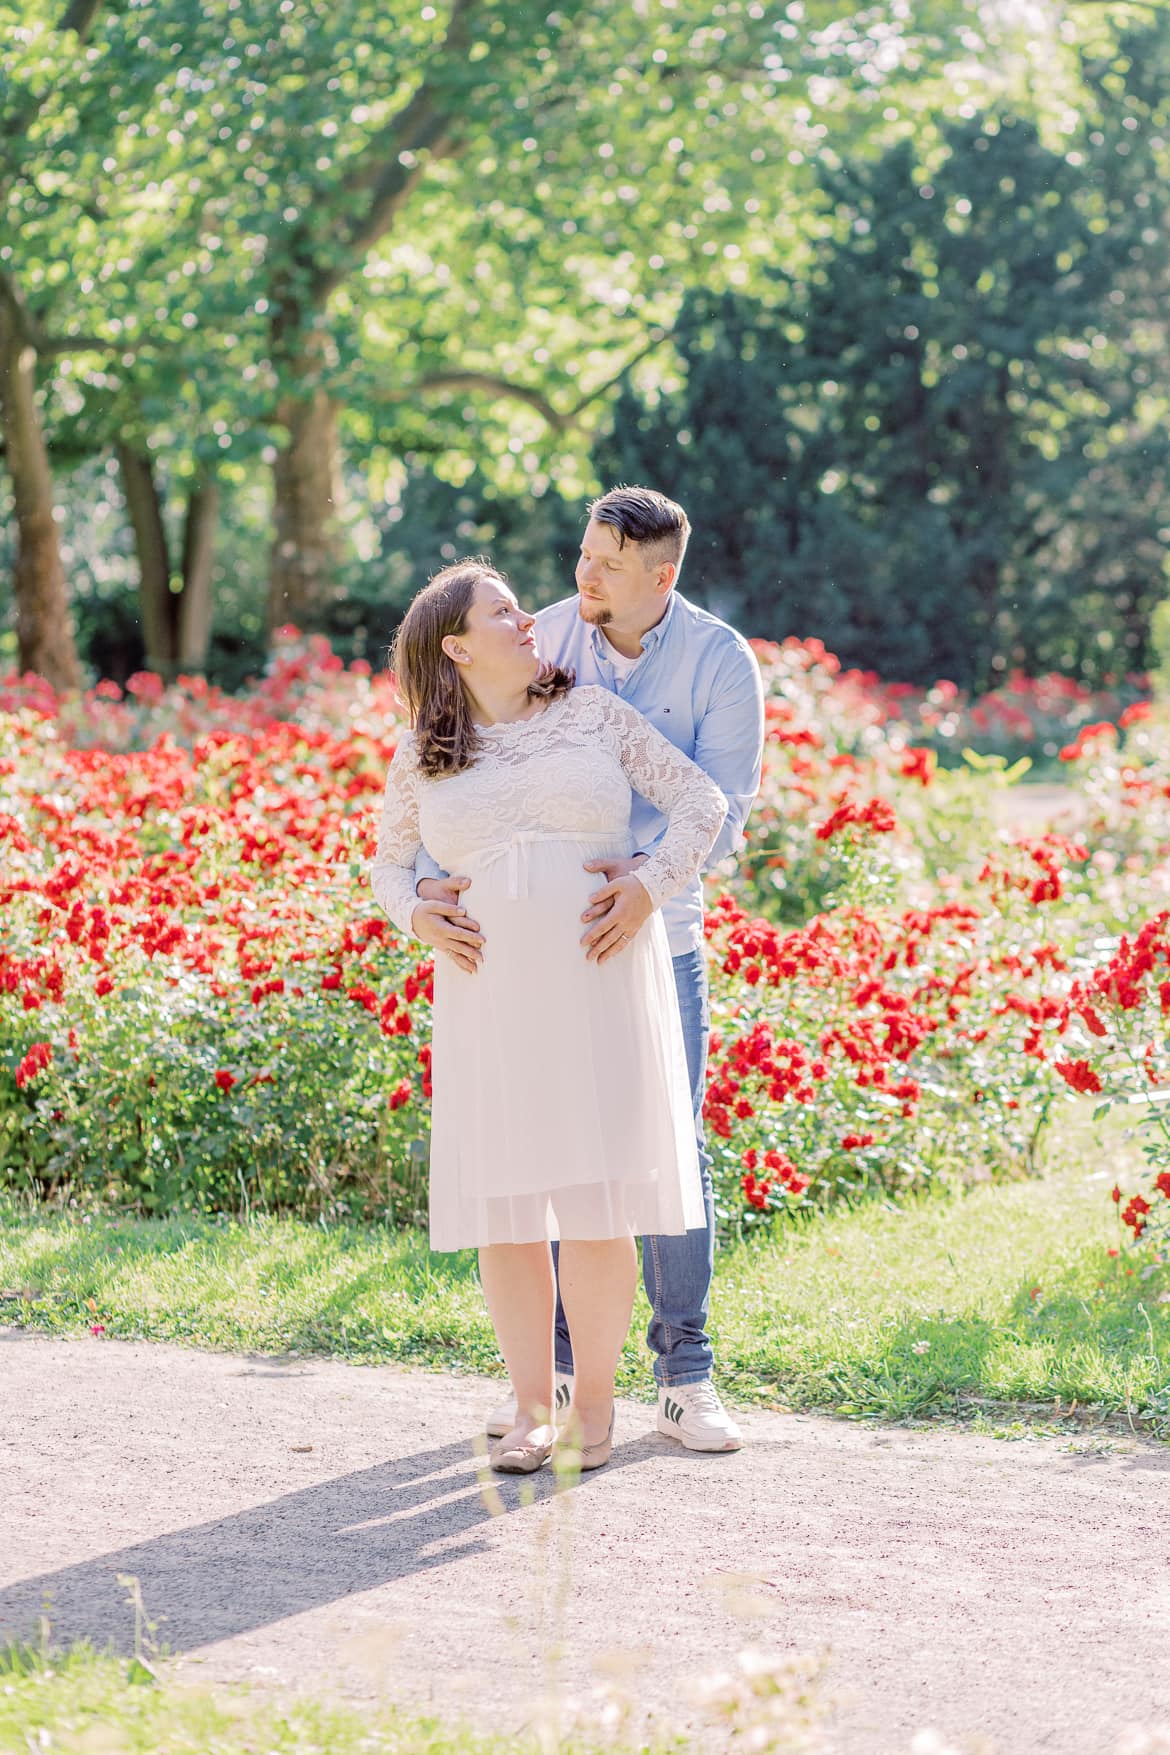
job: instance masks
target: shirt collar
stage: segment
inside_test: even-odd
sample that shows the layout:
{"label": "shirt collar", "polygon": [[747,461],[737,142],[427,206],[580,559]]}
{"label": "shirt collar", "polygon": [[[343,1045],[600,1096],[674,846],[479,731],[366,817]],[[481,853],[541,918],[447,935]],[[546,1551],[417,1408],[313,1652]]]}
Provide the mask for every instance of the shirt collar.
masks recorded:
{"label": "shirt collar", "polygon": [[[661,619],[642,636],[641,651],[643,656],[652,652],[663,638],[676,612],[676,592],[672,589],[666,610]],[[593,626],[591,630],[591,639],[595,655],[600,659],[611,662],[615,650],[609,642],[601,628]]]}

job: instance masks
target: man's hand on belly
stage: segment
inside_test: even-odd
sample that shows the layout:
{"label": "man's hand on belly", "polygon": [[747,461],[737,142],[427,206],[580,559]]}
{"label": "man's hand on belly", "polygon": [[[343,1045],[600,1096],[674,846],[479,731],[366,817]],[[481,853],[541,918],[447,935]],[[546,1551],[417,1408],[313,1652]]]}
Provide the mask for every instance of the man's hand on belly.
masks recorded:
{"label": "man's hand on belly", "polygon": [[622,952],[654,910],[649,894],[643,885],[632,873],[641,860],[640,856],[630,860],[588,862],[586,870],[624,868],[609,883],[590,898],[590,910],[582,917],[587,920],[600,912],[601,917],[580,942],[586,947],[588,961],[601,963]]}
{"label": "man's hand on belly", "polygon": [[416,887],[420,901],[412,916],[412,930],[419,939],[449,957],[461,969],[474,973],[481,963],[484,940],[477,921],[469,917],[459,900],[462,891],[470,885],[471,879],[452,875],[444,879],[422,879]]}

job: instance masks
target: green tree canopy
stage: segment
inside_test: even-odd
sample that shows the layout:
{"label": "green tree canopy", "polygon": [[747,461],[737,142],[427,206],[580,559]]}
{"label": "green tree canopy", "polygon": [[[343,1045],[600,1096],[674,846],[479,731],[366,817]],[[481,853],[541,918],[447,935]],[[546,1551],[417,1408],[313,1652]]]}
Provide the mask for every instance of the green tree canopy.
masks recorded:
{"label": "green tree canopy", "polygon": [[985,685],[1014,662],[1078,669],[1090,676],[1139,664],[1151,606],[1166,585],[1167,329],[1159,298],[1166,266],[1164,215],[1150,213],[1150,187],[1162,141],[1149,119],[1130,127],[1137,105],[1124,84],[1059,150],[1045,143],[1036,124],[1010,114],[986,114],[946,126],[927,159],[906,139],[873,161],[822,167],[818,187],[824,228],[802,273],[776,265],[770,298],[692,293],[674,331],[685,380],[678,390],[655,398],[626,387],[596,461],[603,478],[653,478],[686,502],[697,527],[686,569],[693,588],[759,633],[816,633],[853,662],[923,681],[942,674]]}

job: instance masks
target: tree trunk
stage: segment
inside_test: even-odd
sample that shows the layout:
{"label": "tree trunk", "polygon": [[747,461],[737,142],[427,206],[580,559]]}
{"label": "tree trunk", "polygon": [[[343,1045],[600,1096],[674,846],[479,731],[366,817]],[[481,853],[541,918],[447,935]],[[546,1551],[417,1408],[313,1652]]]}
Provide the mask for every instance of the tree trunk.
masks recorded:
{"label": "tree trunk", "polygon": [[214,546],[218,516],[219,486],[213,477],[203,474],[191,489],[185,519],[183,553],[183,588],[179,603],[177,642],[177,662],[182,671],[202,671],[206,665],[211,631]]}
{"label": "tree trunk", "polygon": [[212,576],[219,495],[218,483],[208,473],[201,474],[191,488],[185,513],[181,578],[173,577],[161,498],[150,457],[122,442],[117,449],[139,566],[141,608],[147,666],[170,681],[180,671],[200,671],[205,667],[212,619]]}
{"label": "tree trunk", "polygon": [[284,397],[277,414],[289,437],[277,455],[274,472],[274,539],[271,558],[269,609],[270,629],[290,622],[301,628],[316,625],[334,592],[334,577],[338,554],[334,519],[340,496],[339,481],[338,406],[319,388],[303,397]]}
{"label": "tree trunk", "polygon": [[177,603],[171,591],[171,573],[166,532],[151,459],[125,443],[118,443],[117,452],[139,566],[139,598],[147,668],[169,680],[175,674],[177,654]]}
{"label": "tree trunk", "polygon": [[[0,418],[7,464],[13,487],[17,548],[13,585],[17,611],[18,656],[22,670],[40,673],[59,693],[81,689],[83,677],[75,641],[54,510],[52,474],[35,394],[36,351],[15,281],[6,273],[0,275]],[[87,39],[102,0],[70,0],[58,29],[75,32],[82,43]],[[43,99],[26,99],[27,107],[9,116],[6,131],[14,137],[31,127]],[[9,192],[16,172],[5,178],[4,195]]]}
{"label": "tree trunk", "polygon": [[483,0],[451,0],[444,40],[424,62],[422,80],[368,143],[349,159],[328,224],[329,248],[321,252],[323,214],[287,233],[271,279],[271,355],[282,385],[275,417],[288,436],[275,461],[274,534],[269,583],[269,626],[318,624],[336,591],[337,546],[336,515],[341,501],[337,406],[323,386],[322,371],[333,349],[324,324],[330,298],[366,258],[372,247],[389,233],[430,166],[458,152],[468,119],[464,70],[482,24]]}
{"label": "tree trunk", "polygon": [[93,23],[103,0],[69,0],[68,6],[58,28],[62,31],[75,31],[83,42],[88,38]]}
{"label": "tree trunk", "polygon": [[969,426],[971,465],[981,485],[974,530],[967,533],[968,540],[979,538],[968,576],[979,606],[978,634],[973,640],[973,671],[979,690],[991,687],[995,679],[991,664],[999,636],[997,625],[1002,603],[1004,555],[1011,541],[1014,419],[1009,403],[1010,378],[1006,366],[995,373],[994,389],[986,404],[975,406]]}
{"label": "tree trunk", "polygon": [[19,660],[22,670],[38,672],[59,692],[78,690],[82,685],[82,673],[75,643],[54,510],[52,475],[35,395],[36,352],[30,342],[15,288],[8,275],[0,278],[0,409],[7,463],[13,487],[17,545],[14,586],[16,600]]}

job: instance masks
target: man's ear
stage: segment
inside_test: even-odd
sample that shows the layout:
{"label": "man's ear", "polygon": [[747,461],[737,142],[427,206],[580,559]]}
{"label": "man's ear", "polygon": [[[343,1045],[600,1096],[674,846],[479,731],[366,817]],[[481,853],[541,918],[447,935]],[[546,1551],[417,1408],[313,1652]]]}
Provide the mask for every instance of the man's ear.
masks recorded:
{"label": "man's ear", "polygon": [[678,564],[671,562],[664,562],[658,567],[655,589],[658,594],[665,596],[674,585],[678,572]]}
{"label": "man's ear", "polygon": [[466,664],[470,662],[470,655],[455,635],[446,635],[441,642],[441,649],[455,664]]}

